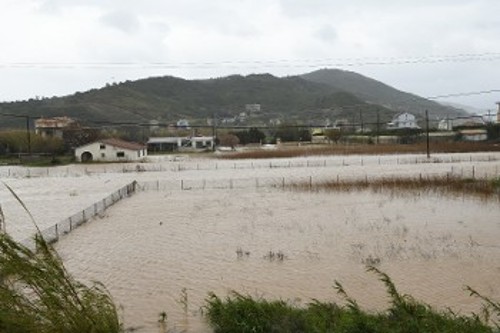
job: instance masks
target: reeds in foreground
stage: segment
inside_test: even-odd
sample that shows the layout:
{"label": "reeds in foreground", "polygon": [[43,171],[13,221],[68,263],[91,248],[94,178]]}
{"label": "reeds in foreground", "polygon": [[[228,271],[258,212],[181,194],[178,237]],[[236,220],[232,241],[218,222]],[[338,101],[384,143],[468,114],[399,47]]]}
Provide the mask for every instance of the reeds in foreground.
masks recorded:
{"label": "reeds in foreground", "polygon": [[[89,287],[77,281],[68,273],[56,251],[45,241],[37,227],[38,232],[35,237],[36,251],[31,249],[15,241],[6,233],[0,233],[0,333],[112,333],[123,332],[117,309],[108,292],[102,284],[95,282]],[[19,197],[5,184],[22,206],[28,210]]]}
{"label": "reeds in foreground", "polygon": [[391,304],[387,310],[379,313],[372,313],[362,310],[356,301],[349,297],[340,283],[336,281],[334,287],[345,300],[347,304],[343,306],[330,302],[321,302],[315,299],[305,307],[293,306],[284,301],[270,301],[263,299],[255,299],[235,292],[224,300],[214,294],[210,294],[207,300],[206,311],[207,319],[216,333],[244,332],[266,332],[287,333],[298,332],[363,333],[400,333],[415,332],[438,333],[493,333],[497,331],[476,315],[466,316],[461,316],[449,311],[444,312],[438,311],[426,304],[417,301],[410,296],[400,294],[388,275],[373,267],[369,267],[368,271],[375,273],[386,287]]}

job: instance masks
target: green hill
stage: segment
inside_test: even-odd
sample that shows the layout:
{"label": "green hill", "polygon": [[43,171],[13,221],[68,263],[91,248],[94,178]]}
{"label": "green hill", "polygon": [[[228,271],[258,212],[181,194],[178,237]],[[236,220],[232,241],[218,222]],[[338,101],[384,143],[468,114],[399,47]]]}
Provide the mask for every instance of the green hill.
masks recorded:
{"label": "green hill", "polygon": [[317,83],[325,84],[335,89],[341,89],[356,96],[361,99],[367,102],[381,105],[389,109],[400,112],[407,111],[423,118],[426,109],[435,117],[443,118],[447,116],[466,115],[466,111],[450,106],[446,106],[418,96],[398,90],[374,79],[369,78],[354,72],[335,69],[323,69],[300,76],[309,81]]}
{"label": "green hill", "polygon": [[[238,75],[206,80],[188,80],[172,77],[157,77],[125,82],[67,96],[0,104],[0,114],[28,115],[34,117],[68,116],[75,118],[88,125],[97,125],[108,122],[119,122],[146,123],[154,119],[162,124],[174,123],[181,118],[187,119],[193,124],[205,125],[207,118],[211,118],[216,114],[218,118],[234,117],[245,111],[245,104],[261,104],[261,111],[246,120],[245,124],[252,125],[268,124],[271,119],[278,119],[282,122],[313,124],[324,124],[327,118],[331,121],[341,118],[358,123],[362,117],[365,122],[375,121],[377,110],[382,121],[387,121],[397,112],[403,110],[422,112],[421,106],[425,106],[432,112],[450,115],[460,113],[456,109],[439,105],[416,96],[400,92],[379,82],[354,73],[335,70],[323,70],[304,75],[280,78],[267,74],[243,76]],[[24,127],[25,119],[2,116],[0,120],[0,128]],[[412,102],[404,100],[409,96],[413,96]]]}

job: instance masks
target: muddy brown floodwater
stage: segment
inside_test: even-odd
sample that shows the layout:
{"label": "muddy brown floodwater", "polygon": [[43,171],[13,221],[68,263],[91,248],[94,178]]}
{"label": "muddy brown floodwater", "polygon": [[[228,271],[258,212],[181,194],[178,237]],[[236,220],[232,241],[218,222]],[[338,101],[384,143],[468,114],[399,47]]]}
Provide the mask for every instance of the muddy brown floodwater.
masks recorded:
{"label": "muddy brown floodwater", "polygon": [[486,202],[471,198],[438,196],[430,193],[395,194],[363,192],[341,193],[302,193],[271,189],[248,189],[244,190],[143,191],[116,204],[102,217],[77,229],[55,245],[70,272],[83,281],[98,280],[106,285],[117,302],[122,305],[126,326],[141,327],[140,332],[158,332],[159,312],[166,311],[168,315],[168,327],[174,331],[209,332],[200,310],[209,291],[223,296],[234,290],[242,293],[274,299],[279,298],[302,304],[314,299],[340,301],[332,286],[335,280],[341,281],[348,293],[367,309],[380,310],[387,306],[387,298],[383,286],[374,274],[365,272],[365,264],[374,264],[390,275],[400,290],[439,308],[449,307],[464,314],[479,310],[481,304],[462,289],[466,284],[495,299],[500,299],[500,210],[498,201]]}

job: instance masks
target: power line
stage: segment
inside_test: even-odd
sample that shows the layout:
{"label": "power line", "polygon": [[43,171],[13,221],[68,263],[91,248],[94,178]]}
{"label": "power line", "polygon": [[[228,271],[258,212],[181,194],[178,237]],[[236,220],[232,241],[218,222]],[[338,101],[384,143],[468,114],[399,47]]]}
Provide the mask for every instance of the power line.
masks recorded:
{"label": "power line", "polygon": [[489,90],[477,91],[469,92],[453,93],[428,97],[425,98],[430,99],[432,99],[430,100],[437,99],[455,97],[460,97],[478,95],[494,93],[496,93],[500,92],[500,89],[493,89]]}
{"label": "power line", "polygon": [[424,64],[447,63],[484,62],[491,62],[500,60],[500,52],[490,52],[486,53],[468,53],[452,55],[435,55],[403,57],[373,57],[339,58],[303,59],[252,60],[234,60],[191,62],[80,62],[6,62],[0,63],[0,69],[21,69],[28,68],[51,69],[73,69],[77,68],[96,69],[116,68],[129,69],[171,69],[194,68],[205,69],[221,67],[231,67],[238,68],[247,66],[259,68],[270,68],[274,67],[289,68],[320,67],[344,67],[367,66],[398,65]]}

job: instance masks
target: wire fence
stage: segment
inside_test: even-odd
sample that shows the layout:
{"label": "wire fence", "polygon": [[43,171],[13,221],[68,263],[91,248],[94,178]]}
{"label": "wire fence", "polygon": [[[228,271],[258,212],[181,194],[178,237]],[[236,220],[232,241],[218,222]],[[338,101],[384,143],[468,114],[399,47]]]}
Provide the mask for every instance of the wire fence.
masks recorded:
{"label": "wire fence", "polygon": [[[113,205],[124,198],[128,197],[135,193],[137,188],[137,182],[134,181],[126,185],[115,191],[103,199],[52,226],[41,231],[41,234],[45,240],[50,243],[57,242],[62,235],[66,235],[91,219],[104,213],[106,209]],[[31,237],[22,241],[22,244],[30,248],[34,248],[35,244],[34,239]]]}
{"label": "wire fence", "polygon": [[[238,189],[281,188],[296,184],[307,184],[311,186],[329,181],[346,182],[363,180],[368,182],[390,177],[411,178],[448,177],[455,177],[475,179],[491,179],[500,177],[500,163],[479,163],[497,161],[496,156],[481,156],[472,155],[468,156],[448,156],[444,159],[438,158],[429,159],[417,157],[408,158],[398,157],[394,158],[395,164],[424,163],[453,163],[449,165],[444,164],[439,168],[426,168],[422,166],[421,172],[415,172],[414,168],[410,170],[401,169],[394,171],[383,172],[384,168],[358,168],[369,163],[376,165],[384,165],[377,157],[355,159],[350,158],[347,163],[345,159],[337,160],[318,159],[312,160],[306,159],[302,160],[227,162],[223,164],[213,163],[176,163],[173,169],[178,171],[206,168],[217,168],[221,167],[238,169],[261,168],[289,168],[312,167],[325,167],[334,165],[341,166],[353,166],[352,162],[358,160],[357,169],[353,173],[351,168],[337,168],[334,173],[329,172],[322,175],[274,177],[211,178],[203,179],[189,179],[171,180],[159,179],[151,181],[134,181],[110,194],[110,195],[62,221],[48,228],[41,231],[43,238],[49,242],[57,242],[60,236],[65,235],[91,219],[104,213],[106,209],[122,199],[140,191],[210,190],[215,189],[227,190]],[[140,167],[148,167],[149,170],[139,170],[133,165],[124,165],[121,172],[129,172],[156,171],[150,167],[158,167],[162,165],[148,164],[141,164]],[[30,238],[22,242],[29,247],[34,247],[34,240]],[[459,164],[459,162],[479,162],[475,163]]]}
{"label": "wire fence", "polygon": [[500,154],[488,153],[480,154],[446,154],[433,156],[429,158],[424,155],[381,155],[345,156],[298,158],[263,160],[245,160],[239,161],[223,160],[185,161],[187,160],[175,161],[119,164],[101,164],[79,165],[60,167],[0,167],[0,177],[9,178],[55,177],[72,177],[85,176],[94,174],[117,173],[164,172],[176,172],[200,170],[239,170],[289,168],[312,168],[358,166],[381,165],[407,165],[441,163],[449,163],[453,164],[469,162],[489,162],[500,161]]}
{"label": "wire fence", "polygon": [[436,177],[453,177],[473,179],[491,179],[500,177],[500,169],[497,165],[494,169],[489,166],[474,165],[463,167],[452,166],[442,171],[429,171],[406,173],[392,173],[388,174],[380,173],[362,174],[346,173],[348,172],[327,175],[315,176],[258,177],[226,178],[210,179],[193,179],[167,180],[141,181],[137,183],[137,191],[160,191],[193,190],[210,190],[219,189],[223,190],[242,189],[277,188],[284,188],[290,185],[299,184],[310,184],[310,186],[323,183],[327,181],[346,182],[357,181],[362,180],[366,182],[380,180],[386,178],[407,178],[420,179]]}

